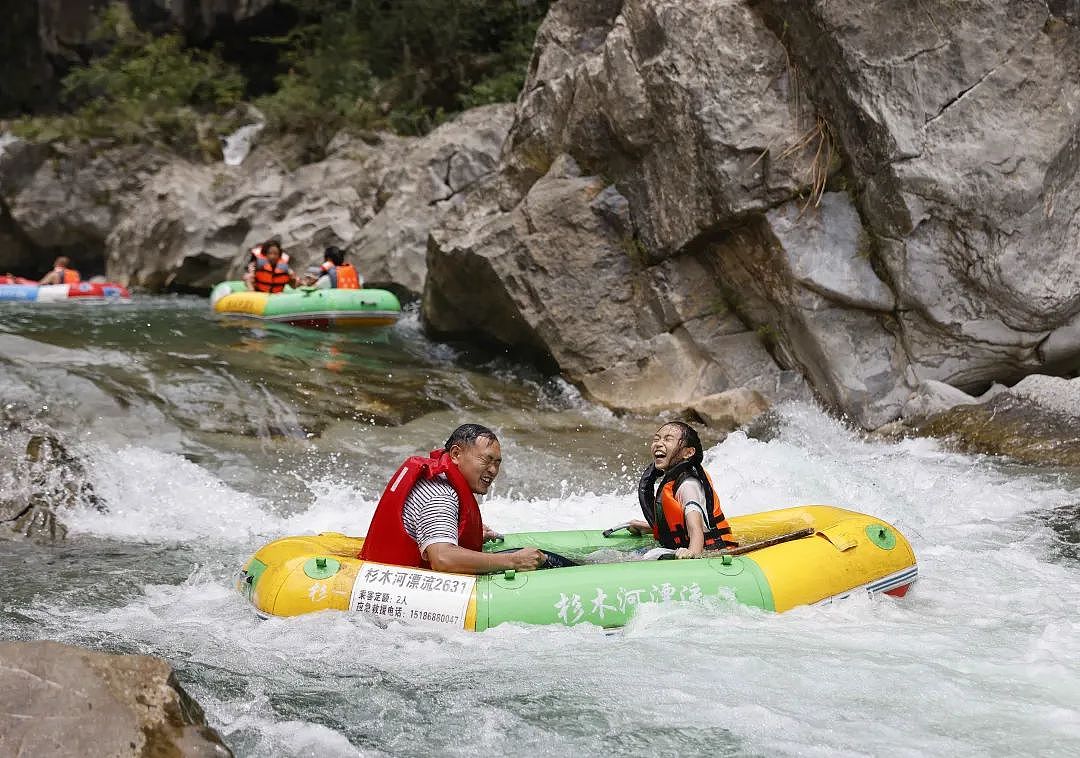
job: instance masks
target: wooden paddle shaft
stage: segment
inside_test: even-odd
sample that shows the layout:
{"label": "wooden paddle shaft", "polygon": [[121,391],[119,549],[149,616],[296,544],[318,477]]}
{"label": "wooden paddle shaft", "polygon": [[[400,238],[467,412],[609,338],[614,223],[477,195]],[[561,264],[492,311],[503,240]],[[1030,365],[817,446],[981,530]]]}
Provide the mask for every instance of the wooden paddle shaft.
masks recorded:
{"label": "wooden paddle shaft", "polygon": [[790,541],[813,535],[815,532],[815,528],[807,528],[797,531],[781,535],[757,542],[728,549],[723,549],[715,551],[709,551],[709,555],[726,555],[735,556]]}

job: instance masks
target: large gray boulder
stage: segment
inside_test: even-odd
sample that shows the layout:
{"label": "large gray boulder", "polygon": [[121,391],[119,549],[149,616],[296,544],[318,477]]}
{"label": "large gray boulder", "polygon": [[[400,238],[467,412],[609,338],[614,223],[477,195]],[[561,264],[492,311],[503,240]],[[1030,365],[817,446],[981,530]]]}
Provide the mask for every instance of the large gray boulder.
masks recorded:
{"label": "large gray boulder", "polygon": [[273,144],[259,148],[240,166],[205,166],[176,161],[147,178],[137,200],[107,238],[110,277],[147,289],[174,288],[206,290],[222,279],[239,277],[249,248],[269,237],[278,237],[291,257],[294,271],[321,260],[325,246],[336,245],[347,251],[369,285],[389,286],[405,294],[420,294],[426,274],[426,244],[429,228],[482,177],[493,171],[513,112],[509,106],[491,106],[468,112],[421,138],[405,138],[387,134],[368,136],[366,140],[341,135],[331,144],[328,158],[289,170],[278,160]]}
{"label": "large gray boulder", "polygon": [[[613,0],[558,3],[544,22],[504,155],[501,191],[471,215],[485,223],[465,239],[450,229],[434,234],[429,266],[443,272],[440,256],[467,272],[429,280],[426,313],[436,331],[465,330],[541,348],[592,396],[644,409],[662,401],[662,392],[682,395],[738,380],[728,370],[720,379],[711,366],[747,366],[720,325],[702,340],[666,317],[684,292],[703,293],[769,349],[753,375],[776,382],[796,368],[826,404],[870,429],[899,417],[914,390],[935,381],[973,395],[1033,372],[1075,371],[1080,365],[1080,185],[1080,119],[1067,104],[1080,101],[1080,30],[1071,4],[1010,0],[975,14],[955,3],[782,2],[778,0]],[[591,308],[604,314],[629,292],[637,318],[632,325],[614,321],[608,347],[589,330],[549,328],[552,299],[491,309],[486,324],[450,312],[474,307],[465,286],[476,259],[462,251],[501,251],[516,259],[511,276],[552,267],[529,241],[535,230],[517,220],[550,191],[553,164],[570,156],[582,173],[625,199],[626,237],[638,264],[615,286],[582,288]],[[570,225],[575,270],[594,260],[606,271],[614,238],[587,241]],[[692,259],[700,271],[651,299],[641,295],[667,279],[670,262],[687,272]]]}
{"label": "large gray boulder", "polygon": [[782,372],[770,358],[760,338],[723,306],[723,294],[714,282],[709,261],[689,255],[646,266],[633,232],[626,198],[598,176],[584,176],[574,159],[561,155],[515,208],[506,213],[466,215],[433,233],[428,261],[429,276],[423,304],[423,318],[433,329],[442,333],[484,335],[527,352],[552,357],[563,372],[592,398],[614,408],[662,410],[736,387],[749,387],[771,397],[795,395],[803,387],[795,374]]}
{"label": "large gray boulder", "polygon": [[202,708],[181,688],[171,667],[161,659],[138,655],[108,655],[54,642],[0,642],[0,755],[48,755],[56,758],[92,756],[170,756],[197,758],[225,758],[232,755],[219,736],[207,723]]}
{"label": "large gray boulder", "polygon": [[621,3],[565,3],[556,5],[539,30],[532,69],[518,104],[518,116],[508,140],[507,166],[516,186],[523,189],[538,179],[558,154],[569,153],[588,171],[613,180],[629,201],[638,236],[652,259],[672,255],[720,225],[733,226],[749,214],[759,213],[807,188],[815,170],[826,173],[833,167],[824,156],[815,161],[821,141],[811,105],[797,98],[784,47],[744,2],[728,0],[626,0]]}

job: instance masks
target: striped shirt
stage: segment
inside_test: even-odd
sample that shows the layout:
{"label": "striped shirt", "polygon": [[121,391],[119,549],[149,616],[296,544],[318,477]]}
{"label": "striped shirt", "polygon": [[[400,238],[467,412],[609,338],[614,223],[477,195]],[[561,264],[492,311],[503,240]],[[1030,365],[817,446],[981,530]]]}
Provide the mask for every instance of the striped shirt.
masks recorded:
{"label": "striped shirt", "polygon": [[444,475],[431,480],[418,480],[414,485],[404,504],[402,512],[403,523],[406,531],[416,542],[422,557],[429,546],[436,543],[458,544],[459,530],[459,503],[457,494]]}

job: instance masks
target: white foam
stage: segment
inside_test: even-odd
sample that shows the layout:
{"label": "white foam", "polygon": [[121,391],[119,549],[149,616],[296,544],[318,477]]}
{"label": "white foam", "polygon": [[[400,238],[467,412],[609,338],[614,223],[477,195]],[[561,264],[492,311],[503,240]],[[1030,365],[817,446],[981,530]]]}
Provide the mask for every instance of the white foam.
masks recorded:
{"label": "white foam", "polygon": [[267,500],[233,490],[203,468],[174,453],[166,453],[142,446],[129,446],[114,452],[99,452],[94,458],[92,483],[96,491],[108,505],[106,513],[84,507],[64,516],[73,534],[84,533],[124,540],[128,539],[164,542],[211,537],[224,541],[245,540],[253,534],[270,532],[280,525],[280,519],[267,513]]}
{"label": "white foam", "polygon": [[[735,433],[707,452],[706,465],[730,514],[812,502],[831,503],[882,516],[910,538],[919,560],[920,580],[905,599],[859,597],[775,615],[722,599],[706,606],[643,606],[625,631],[612,635],[595,628],[501,626],[481,634],[376,624],[335,612],[259,622],[231,587],[231,575],[250,551],[235,535],[255,542],[275,532],[363,531],[378,494],[334,475],[310,482],[311,504],[286,515],[268,499],[240,495],[183,458],[140,448],[121,449],[102,477],[122,507],[91,525],[112,536],[139,535],[141,539],[214,538],[202,548],[214,558],[178,586],[152,585],[118,607],[100,611],[58,595],[20,610],[44,637],[82,641],[122,638],[128,644],[181,663],[182,678],[241,755],[349,754],[350,745],[375,745],[389,752],[514,752],[658,754],[720,752],[773,755],[902,755],[1069,754],[1080,751],[1080,620],[1080,566],[1053,556],[1055,534],[1032,514],[1078,502],[1076,482],[945,451],[935,441],[870,442],[809,408],[787,408],[779,438],[767,443]],[[616,477],[611,492],[577,492],[567,485],[555,496],[523,498],[508,488],[482,505],[487,522],[502,531],[609,526],[638,515],[631,478]],[[551,476],[569,480],[579,460],[544,459]]]}

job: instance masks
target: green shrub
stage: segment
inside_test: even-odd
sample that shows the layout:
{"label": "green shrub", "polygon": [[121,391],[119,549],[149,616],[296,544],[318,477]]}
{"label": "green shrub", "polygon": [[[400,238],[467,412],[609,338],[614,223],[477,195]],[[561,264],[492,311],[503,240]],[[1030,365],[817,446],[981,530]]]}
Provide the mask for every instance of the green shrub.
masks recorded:
{"label": "green shrub", "polygon": [[58,117],[30,119],[16,125],[16,131],[28,136],[63,138],[109,138],[124,142],[159,140],[175,147],[189,148],[199,144],[200,124],[238,104],[242,96],[244,80],[215,54],[185,48],[182,38],[175,34],[153,37],[135,26],[126,7],[116,2],[104,11],[93,38],[94,43],[108,46],[108,52],[86,65],[75,68],[63,80],[63,98],[73,112]]}
{"label": "green shrub", "polygon": [[548,7],[547,0],[290,0],[305,21],[285,37],[271,40],[281,47],[290,71],[278,79],[278,90],[256,102],[267,115],[272,129],[312,135],[324,142],[339,128],[350,126],[363,129],[386,128],[405,134],[423,134],[463,108],[515,100],[523,83],[536,30]]}

